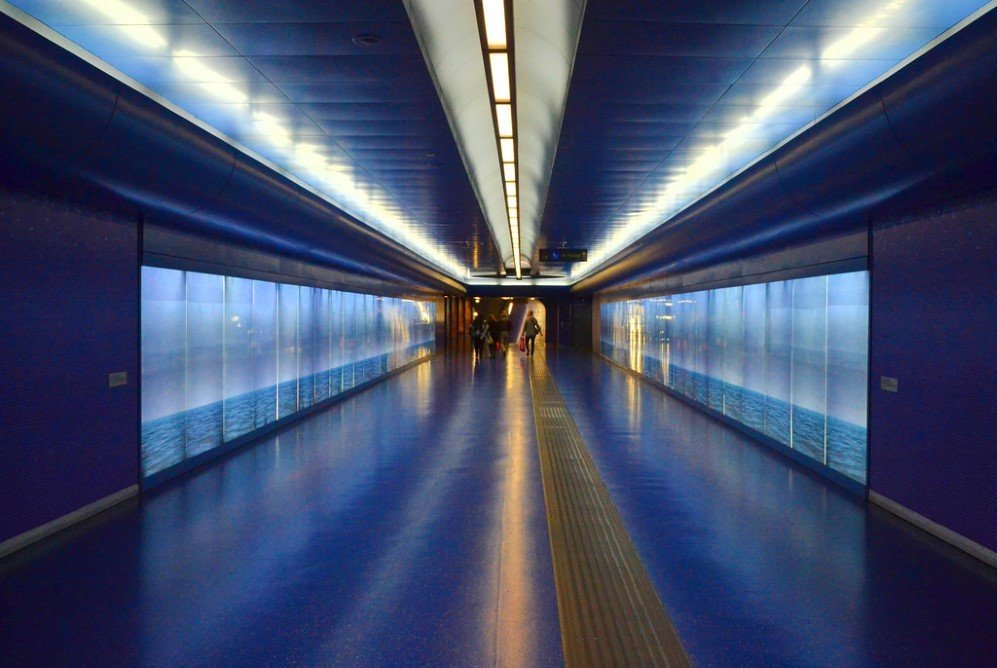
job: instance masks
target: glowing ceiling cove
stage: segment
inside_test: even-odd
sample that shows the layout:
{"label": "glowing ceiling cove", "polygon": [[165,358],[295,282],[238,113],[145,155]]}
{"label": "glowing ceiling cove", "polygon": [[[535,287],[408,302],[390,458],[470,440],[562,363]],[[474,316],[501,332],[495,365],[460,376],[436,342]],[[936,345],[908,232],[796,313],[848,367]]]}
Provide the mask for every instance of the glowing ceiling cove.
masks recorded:
{"label": "glowing ceiling cove", "polygon": [[[54,32],[92,54],[105,63],[105,71],[178,109],[216,134],[303,185],[352,216],[398,242],[454,278],[466,280],[471,272],[444,244],[430,236],[426,222],[404,210],[395,196],[372,178],[322,131],[302,132],[285,113],[290,104],[266,86],[256,68],[184,5],[146,0],[82,0],[69,4],[56,0],[16,0],[10,4],[47,24]],[[230,134],[218,126],[239,130]],[[201,112],[210,106],[211,114]]]}
{"label": "glowing ceiling cove", "polygon": [[[482,3],[484,39],[480,38],[474,0],[404,0],[422,49],[434,77],[466,167],[503,260],[517,271],[522,264],[532,264],[539,236],[539,226],[546,196],[584,9],[584,0],[490,0]],[[498,12],[509,6],[513,21],[512,35],[497,31]],[[507,109],[492,106],[515,94],[516,102]],[[511,59],[499,46],[513,42],[515,51]],[[516,137],[502,135],[502,129],[511,123]],[[498,155],[494,147],[496,127],[500,137]],[[482,58],[482,40],[489,58]]]}
{"label": "glowing ceiling cove", "polygon": [[[620,252],[797,134],[808,129],[845,102],[890,74],[896,67],[940,40],[939,34],[956,22],[956,29],[996,5],[972,0],[948,0],[944,15],[960,17],[962,24],[950,19],[932,34],[936,40],[923,39],[925,29],[911,30],[911,21],[924,20],[940,3],[927,0],[878,0],[840,4],[851,13],[833,19],[826,44],[815,44],[811,55],[801,63],[799,58],[759,57],[755,62],[764,61],[772,72],[783,66],[784,75],[762,92],[752,106],[739,105],[746,113],[740,116],[727,115],[721,127],[696,127],[685,139],[681,158],[663,161],[661,172],[667,176],[658,180],[648,179],[602,226],[610,232],[591,245],[588,264],[574,266],[568,277],[571,284],[595,272]],[[902,52],[902,56],[885,57],[877,40],[901,26],[908,32],[893,37],[893,53]],[[829,98],[824,91],[830,89],[841,94]],[[854,82],[844,89],[841,82]],[[814,110],[809,115],[800,111]]]}

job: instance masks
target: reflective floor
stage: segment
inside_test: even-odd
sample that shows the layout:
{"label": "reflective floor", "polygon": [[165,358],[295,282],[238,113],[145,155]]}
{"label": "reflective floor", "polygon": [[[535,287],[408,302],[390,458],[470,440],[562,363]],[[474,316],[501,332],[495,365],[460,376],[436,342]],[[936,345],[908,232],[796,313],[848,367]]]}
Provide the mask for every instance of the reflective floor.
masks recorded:
{"label": "reflective floor", "polygon": [[523,359],[489,360],[472,368],[470,359],[439,356],[269,439],[244,449],[132,505],[0,564],[0,665],[473,665],[560,664],[560,638],[528,379]]}
{"label": "reflective floor", "polygon": [[698,665],[819,666],[870,665],[966,666],[995,665],[997,617],[997,579],[992,569],[879,509],[858,501],[827,481],[606,362],[588,355],[547,358],[566,402],[691,657]]}
{"label": "reflective floor", "polygon": [[[0,562],[0,665],[545,665],[563,661],[526,360],[514,351],[509,358],[472,362],[468,355],[442,355],[151,493]],[[992,665],[997,605],[994,571],[883,512],[870,508],[813,474],[591,355],[549,356],[547,363],[691,657],[698,665]]]}

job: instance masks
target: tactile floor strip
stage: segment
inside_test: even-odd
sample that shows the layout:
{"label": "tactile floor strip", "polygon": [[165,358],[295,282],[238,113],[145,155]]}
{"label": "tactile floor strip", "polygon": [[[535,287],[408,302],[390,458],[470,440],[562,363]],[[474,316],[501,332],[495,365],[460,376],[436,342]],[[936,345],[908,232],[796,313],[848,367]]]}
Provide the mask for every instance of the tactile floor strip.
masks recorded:
{"label": "tactile floor strip", "polygon": [[688,666],[692,665],[616,509],[543,358],[534,356],[530,364],[531,387],[540,453],[543,486],[550,536],[564,656],[567,666]]}

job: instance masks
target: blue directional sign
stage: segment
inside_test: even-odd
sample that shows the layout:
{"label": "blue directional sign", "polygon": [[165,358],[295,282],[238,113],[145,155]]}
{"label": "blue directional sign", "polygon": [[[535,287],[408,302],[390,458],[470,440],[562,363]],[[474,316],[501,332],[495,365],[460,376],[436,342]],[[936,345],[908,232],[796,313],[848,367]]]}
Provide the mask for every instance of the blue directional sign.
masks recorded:
{"label": "blue directional sign", "polygon": [[558,263],[581,262],[587,261],[587,255],[588,249],[568,248],[542,249],[539,249],[539,261],[542,263]]}

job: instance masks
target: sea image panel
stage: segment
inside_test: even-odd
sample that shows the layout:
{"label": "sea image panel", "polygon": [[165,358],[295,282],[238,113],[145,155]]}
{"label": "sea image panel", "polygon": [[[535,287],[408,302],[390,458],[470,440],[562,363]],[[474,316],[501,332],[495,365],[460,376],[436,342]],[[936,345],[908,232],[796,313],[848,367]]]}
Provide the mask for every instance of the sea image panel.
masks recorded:
{"label": "sea image panel", "polygon": [[764,433],[777,441],[786,445],[791,445],[791,426],[790,422],[792,339],[792,284],[786,280],[767,284],[766,303],[767,307],[766,330],[766,372],[765,377],[766,399]]}
{"label": "sea image panel", "polygon": [[315,365],[316,371],[313,386],[313,402],[318,403],[330,397],[329,375],[332,368],[332,330],[330,301],[332,294],[330,290],[316,289],[313,293],[313,314],[315,321]]}
{"label": "sea image panel", "polygon": [[743,286],[744,337],[742,385],[747,392],[740,397],[741,420],[748,426],[764,434],[765,415],[766,337],[767,318],[766,289],[765,283]]}
{"label": "sea image panel", "polygon": [[142,267],[142,310],[141,333],[142,361],[141,377],[142,387],[142,433],[141,454],[143,475],[148,475],[180,462],[185,456],[186,421],[183,414],[186,408],[186,301],[184,272],[162,268]]}
{"label": "sea image panel", "polygon": [[824,464],[825,454],[826,354],[827,277],[822,276],[793,280],[792,393],[794,407],[792,443],[794,449]]}
{"label": "sea image panel", "polygon": [[298,342],[298,411],[313,404],[314,394],[314,382],[316,343],[316,323],[313,312],[315,288],[307,286],[299,286]]}
{"label": "sea image panel", "polygon": [[278,308],[277,329],[278,335],[277,376],[278,380],[277,393],[277,413],[278,419],[294,413],[298,410],[298,320],[299,285],[278,284]]}
{"label": "sea image panel", "polygon": [[830,276],[828,282],[828,377],[827,381],[828,431],[828,464],[833,468],[861,482],[865,482],[867,465],[867,415],[869,288],[868,272],[852,272]]}
{"label": "sea image panel", "polygon": [[340,392],[348,375],[351,384],[381,377],[392,368],[392,359],[410,361],[429,355],[435,350],[434,305],[231,277],[144,267],[142,301],[142,472],[146,477],[247,434]]}
{"label": "sea image panel", "polygon": [[342,366],[344,362],[343,337],[344,330],[343,319],[343,293],[339,291],[330,291],[330,327],[331,331],[329,388],[330,396],[335,396],[343,391],[343,371]]}
{"label": "sea image panel", "polygon": [[253,281],[253,318],[251,335],[253,368],[254,406],[254,428],[260,428],[275,421],[277,417],[276,387],[277,383],[277,285],[271,282]]}
{"label": "sea image panel", "polygon": [[223,442],[222,419],[224,340],[224,276],[187,272],[187,426],[187,458],[192,457],[216,447]]}
{"label": "sea image panel", "polygon": [[225,276],[224,310],[224,369],[223,440],[227,441],[254,430],[254,392],[252,341],[253,307],[253,280]]}
{"label": "sea image panel", "polygon": [[672,388],[700,404],[722,413],[862,483],[866,478],[866,408],[868,316],[868,272],[849,273],[735,287],[702,292],[601,304],[600,349],[604,355]]}
{"label": "sea image panel", "polygon": [[360,328],[359,317],[362,317],[362,302],[359,295],[353,293],[343,292],[342,298],[343,346],[342,385],[344,391],[356,386],[356,371],[355,366],[357,362],[360,342],[359,337],[362,333],[362,328]]}
{"label": "sea image panel", "polygon": [[707,384],[707,405],[712,409],[720,413],[725,414],[724,388],[725,372],[726,330],[727,302],[731,295],[728,289],[716,289],[705,292],[705,297],[707,301],[707,314],[706,333],[707,345],[706,374],[708,379]]}
{"label": "sea image panel", "polygon": [[687,386],[688,378],[684,371],[692,362],[692,357],[689,351],[690,346],[691,322],[689,303],[680,295],[674,295],[672,308],[673,318],[669,323],[672,360],[670,371],[671,385],[672,389],[686,396],[692,396],[691,384]]}
{"label": "sea image panel", "polygon": [[708,401],[709,343],[709,306],[708,291],[700,291],[687,296],[692,300],[692,365],[689,369],[694,372],[693,377],[693,391],[691,395],[694,400],[705,405],[709,405]]}

